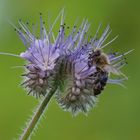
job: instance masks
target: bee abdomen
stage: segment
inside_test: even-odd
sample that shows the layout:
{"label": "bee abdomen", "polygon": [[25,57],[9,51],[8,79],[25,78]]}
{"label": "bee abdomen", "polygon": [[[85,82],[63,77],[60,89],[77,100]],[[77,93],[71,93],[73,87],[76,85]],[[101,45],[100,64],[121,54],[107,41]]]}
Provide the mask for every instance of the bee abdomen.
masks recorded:
{"label": "bee abdomen", "polygon": [[104,90],[104,88],[106,85],[108,78],[108,73],[104,71],[100,70],[102,69],[97,69],[97,71],[95,75],[94,86],[93,85],[94,94],[95,96],[101,94],[102,90]]}

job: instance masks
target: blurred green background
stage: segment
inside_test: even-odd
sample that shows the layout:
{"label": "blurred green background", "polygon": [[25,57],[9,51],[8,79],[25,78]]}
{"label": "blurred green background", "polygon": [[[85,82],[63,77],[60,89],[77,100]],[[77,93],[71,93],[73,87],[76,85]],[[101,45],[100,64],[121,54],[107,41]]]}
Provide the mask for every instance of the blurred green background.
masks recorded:
{"label": "blurred green background", "polygon": [[[15,25],[18,19],[20,18],[34,22],[39,22],[39,12],[43,12],[43,17],[47,22],[48,15],[52,16],[51,21],[56,17],[61,8],[65,6],[66,14],[66,20],[69,25],[72,26],[78,16],[81,18],[87,17],[90,21],[94,20],[90,31],[94,33],[99,23],[103,22],[103,29],[109,22],[113,31],[113,32],[110,38],[119,33],[119,38],[111,45],[114,50],[119,50],[124,52],[133,48],[136,50],[128,56],[128,64],[123,71],[130,77],[126,84],[127,89],[125,89],[116,85],[108,85],[100,97],[100,101],[96,107],[89,112],[88,117],[81,114],[76,117],[72,117],[71,113],[62,111],[53,98],[45,114],[46,118],[42,119],[37,132],[32,136],[32,140],[140,140],[140,75],[140,38],[140,0],[0,0],[0,52],[9,52],[18,54],[25,49],[22,43],[8,22],[10,19]],[[19,85],[21,81],[20,75],[24,71],[20,68],[15,69],[11,67],[16,66],[24,65],[24,61],[14,57],[0,55],[0,140],[11,140],[15,138],[21,133],[26,121],[32,113],[32,109],[34,109],[38,102],[35,98],[26,95],[26,92]]]}

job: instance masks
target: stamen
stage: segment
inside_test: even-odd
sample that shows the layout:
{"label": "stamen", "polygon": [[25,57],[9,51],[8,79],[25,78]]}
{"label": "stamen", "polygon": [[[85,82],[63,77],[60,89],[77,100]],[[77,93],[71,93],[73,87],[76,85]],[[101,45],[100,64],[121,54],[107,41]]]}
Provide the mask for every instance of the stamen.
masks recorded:
{"label": "stamen", "polygon": [[0,52],[1,55],[5,55],[17,57],[22,58],[18,55],[9,53],[4,52]]}

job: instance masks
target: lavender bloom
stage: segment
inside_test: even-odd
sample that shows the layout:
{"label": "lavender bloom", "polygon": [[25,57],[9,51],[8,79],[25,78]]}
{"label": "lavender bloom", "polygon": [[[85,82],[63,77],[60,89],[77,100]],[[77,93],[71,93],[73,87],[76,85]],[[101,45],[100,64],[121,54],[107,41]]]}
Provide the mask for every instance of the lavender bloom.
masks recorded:
{"label": "lavender bloom", "polygon": [[[116,55],[116,53],[107,54],[103,52],[103,48],[112,43],[117,37],[117,36],[107,43],[104,43],[110,34],[110,28],[108,25],[103,33],[99,39],[98,34],[101,24],[98,28],[93,38],[88,35],[88,32],[90,25],[87,20],[83,20],[81,25],[78,29],[75,24],[70,34],[67,37],[65,34],[66,29],[68,28],[64,22],[63,13],[63,9],[50,28],[51,29],[47,32],[44,26],[41,15],[40,18],[40,35],[39,39],[32,33],[30,31],[28,27],[20,20],[19,22],[20,28],[15,27],[15,29],[21,39],[25,45],[27,49],[26,51],[21,53],[20,57],[24,59],[28,62],[25,67],[26,67],[26,73],[22,75],[25,76],[25,81],[21,84],[29,91],[28,94],[32,94],[31,93],[37,97],[41,95],[45,95],[49,89],[50,89],[54,86],[54,82],[57,87],[57,91],[55,95],[57,100],[59,104],[64,110],[68,110],[74,114],[81,112],[87,113],[91,107],[93,107],[97,101],[98,97],[104,89],[107,83],[123,85],[122,82],[128,78],[119,70],[127,64],[124,58],[125,55],[131,52],[131,51],[125,53],[121,55]],[[56,38],[54,36],[52,31],[55,24],[61,15],[61,22],[59,32]],[[110,79],[110,74],[114,74],[123,78],[114,79]]]}

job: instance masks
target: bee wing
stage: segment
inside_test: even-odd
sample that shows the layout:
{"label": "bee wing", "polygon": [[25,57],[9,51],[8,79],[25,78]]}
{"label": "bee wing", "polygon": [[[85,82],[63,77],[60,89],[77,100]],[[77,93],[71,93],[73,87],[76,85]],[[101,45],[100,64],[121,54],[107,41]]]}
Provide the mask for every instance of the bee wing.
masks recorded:
{"label": "bee wing", "polygon": [[116,68],[111,65],[105,65],[104,69],[108,72],[112,73],[116,75],[121,75],[125,77],[127,80],[128,78],[128,77],[122,73],[119,69]]}
{"label": "bee wing", "polygon": [[112,73],[116,75],[120,75],[122,73],[117,69],[115,68],[111,65],[105,65],[104,69],[108,72]]}

